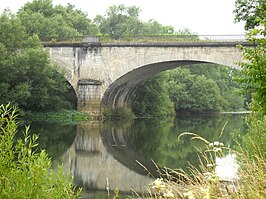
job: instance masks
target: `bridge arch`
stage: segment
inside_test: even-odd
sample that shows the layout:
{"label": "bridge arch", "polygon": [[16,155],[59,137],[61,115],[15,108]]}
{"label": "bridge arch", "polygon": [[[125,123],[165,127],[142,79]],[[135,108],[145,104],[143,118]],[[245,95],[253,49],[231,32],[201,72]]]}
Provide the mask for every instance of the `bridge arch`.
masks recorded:
{"label": "bridge arch", "polygon": [[[146,65],[133,70],[127,73],[119,78],[108,87],[103,96],[102,101],[101,107],[102,109],[110,107],[114,108],[117,107],[129,107],[131,103],[130,101],[131,97],[138,85],[159,73],[168,70],[183,66],[189,65],[209,63],[212,64],[218,64],[216,63],[207,62],[203,61],[183,60],[179,60],[177,61],[172,61],[160,62]],[[234,66],[230,68],[235,68]]]}
{"label": "bridge arch", "polygon": [[[94,115],[100,115],[102,110],[106,107],[128,106],[130,97],[137,85],[149,78],[162,71],[174,68],[179,66],[203,63],[211,63],[223,65],[233,68],[239,68],[235,63],[242,60],[241,51],[237,46],[240,42],[199,42],[171,43],[90,43],[56,44],[46,44],[46,48],[50,50],[50,56],[52,60],[66,69],[67,73],[67,78],[77,93],[78,99],[78,110]],[[241,45],[248,45],[246,42]]]}

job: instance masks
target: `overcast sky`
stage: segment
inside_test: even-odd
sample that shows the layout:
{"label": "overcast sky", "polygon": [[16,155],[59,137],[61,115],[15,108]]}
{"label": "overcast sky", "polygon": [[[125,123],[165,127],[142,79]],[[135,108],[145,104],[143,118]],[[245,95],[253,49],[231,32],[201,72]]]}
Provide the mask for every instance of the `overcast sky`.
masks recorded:
{"label": "overcast sky", "polygon": [[[54,4],[66,5],[68,3],[72,4],[83,11],[87,12],[89,18],[92,19],[98,14],[103,15],[109,6],[123,4],[126,6],[130,6],[134,5],[140,7],[142,11],[139,18],[143,21],[147,21],[150,19],[154,19],[164,25],[172,25],[176,30],[186,28],[201,35],[242,34],[244,33],[243,23],[234,23],[234,15],[233,13],[235,0],[53,0]],[[2,0],[0,4],[0,13],[5,9],[3,8],[9,7],[14,13],[27,2],[31,0]]]}

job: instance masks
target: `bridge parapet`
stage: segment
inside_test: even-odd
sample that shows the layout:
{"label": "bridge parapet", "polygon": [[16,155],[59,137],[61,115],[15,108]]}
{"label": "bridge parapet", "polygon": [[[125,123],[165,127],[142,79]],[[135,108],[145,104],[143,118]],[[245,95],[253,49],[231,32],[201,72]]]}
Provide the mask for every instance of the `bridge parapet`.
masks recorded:
{"label": "bridge parapet", "polygon": [[118,38],[114,38],[110,36],[89,36],[66,38],[47,38],[47,40],[42,42],[47,45],[50,44],[62,43],[66,44],[69,43],[73,44],[78,43],[89,43],[93,44],[98,43],[124,43],[131,42],[135,43],[156,42],[195,42],[222,42],[220,43],[227,42],[246,42],[245,35],[137,35],[135,36],[123,36]]}

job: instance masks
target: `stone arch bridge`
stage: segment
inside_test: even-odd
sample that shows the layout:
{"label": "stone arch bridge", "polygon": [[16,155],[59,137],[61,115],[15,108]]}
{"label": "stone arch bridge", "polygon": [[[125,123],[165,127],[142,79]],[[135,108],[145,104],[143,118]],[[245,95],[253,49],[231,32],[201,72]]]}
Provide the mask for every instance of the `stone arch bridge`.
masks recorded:
{"label": "stone arch bridge", "polygon": [[241,51],[237,46],[239,44],[248,45],[248,43],[239,41],[207,42],[154,42],[140,43],[128,42],[102,43],[93,40],[77,43],[48,43],[44,44],[45,48],[49,51],[51,60],[59,66],[59,69],[64,70],[67,79],[73,87],[76,93],[78,101],[78,110],[96,116],[100,115],[102,110],[107,107],[125,107],[130,106],[130,96],[138,85],[149,78],[165,70],[172,69],[179,66],[203,63],[212,63],[224,65],[234,68],[239,68],[235,63],[242,60]]}

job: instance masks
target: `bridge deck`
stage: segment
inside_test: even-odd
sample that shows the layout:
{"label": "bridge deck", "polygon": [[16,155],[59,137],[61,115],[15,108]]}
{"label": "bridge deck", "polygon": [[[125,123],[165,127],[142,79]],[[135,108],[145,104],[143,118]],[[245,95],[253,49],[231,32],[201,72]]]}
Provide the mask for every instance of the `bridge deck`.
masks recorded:
{"label": "bridge deck", "polygon": [[109,43],[91,42],[55,42],[57,43],[49,42],[43,42],[44,47],[211,47],[234,46],[234,47],[239,45],[246,46],[253,46],[255,45],[245,41],[238,42],[234,41],[233,42],[227,41],[229,42],[142,42],[115,42]]}

